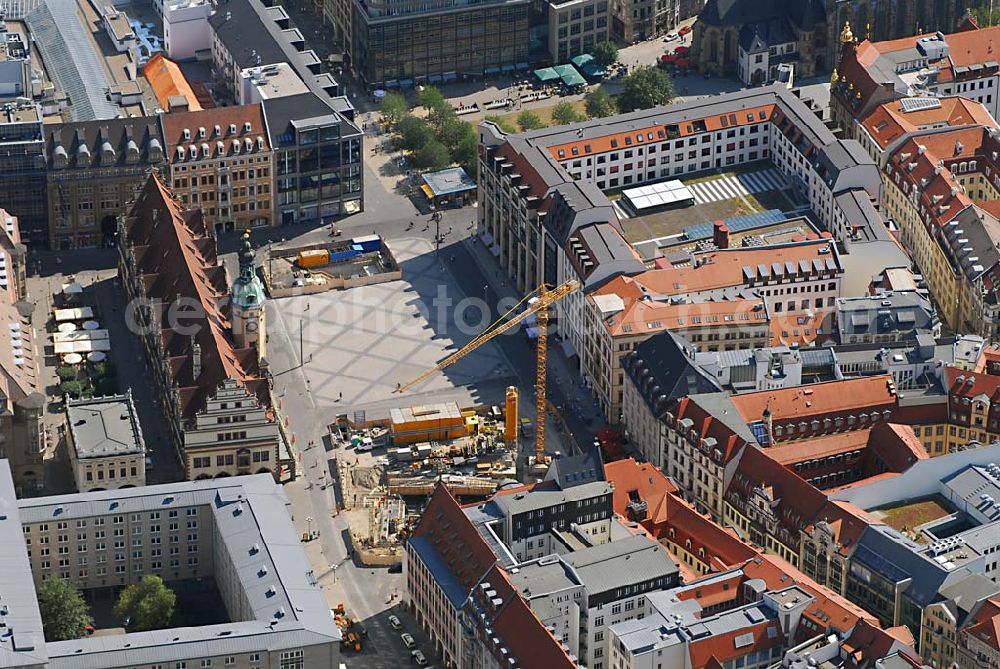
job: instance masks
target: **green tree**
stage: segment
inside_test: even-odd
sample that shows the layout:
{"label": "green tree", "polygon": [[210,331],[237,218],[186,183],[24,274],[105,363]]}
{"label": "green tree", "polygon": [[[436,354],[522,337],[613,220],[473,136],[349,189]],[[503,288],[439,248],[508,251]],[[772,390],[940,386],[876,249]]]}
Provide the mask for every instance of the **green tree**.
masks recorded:
{"label": "green tree", "polygon": [[448,106],[435,108],[428,116],[428,120],[433,129],[437,139],[451,151],[455,150],[464,137],[475,132],[470,123],[460,120],[453,108]]}
{"label": "green tree", "polygon": [[452,157],[453,161],[461,166],[471,177],[475,178],[477,172],[478,158],[477,149],[478,139],[475,130],[461,140],[452,153]]}
{"label": "green tree", "polygon": [[45,640],[51,642],[75,639],[83,635],[86,627],[94,623],[82,594],[68,580],[61,578],[48,578],[36,593],[42,621]]}
{"label": "green tree", "polygon": [[422,91],[418,92],[417,97],[419,104],[429,111],[439,108],[446,105],[444,96],[439,89],[433,86],[425,86]]}
{"label": "green tree", "polygon": [[75,399],[80,397],[85,388],[84,383],[77,379],[66,381],[60,384],[60,390],[65,394]]}
{"label": "green tree", "polygon": [[619,111],[626,112],[647,109],[657,106],[668,104],[675,96],[673,83],[669,75],[664,71],[652,66],[641,66],[625,77],[623,91],[618,100]]}
{"label": "green tree", "polygon": [[560,102],[551,110],[551,117],[553,121],[560,125],[565,125],[586,120],[575,108],[571,103],[565,102]]}
{"label": "green tree", "polygon": [[495,123],[501,130],[507,133],[512,134],[517,132],[517,128],[511,123],[503,117],[495,115],[485,116],[485,120]]}
{"label": "green tree", "polygon": [[75,368],[68,366],[61,366],[56,369],[57,376],[61,382],[71,381],[77,379],[77,372]]}
{"label": "green tree", "polygon": [[381,113],[390,123],[394,124],[409,113],[409,105],[403,95],[397,92],[388,92],[382,99],[380,106]]}
{"label": "green tree", "polygon": [[447,148],[438,140],[432,137],[413,153],[412,160],[415,167],[426,170],[433,171],[441,169],[451,164],[451,159]]}
{"label": "green tree", "polygon": [[603,86],[601,86],[588,93],[585,97],[585,108],[589,117],[594,118],[602,118],[614,115],[617,111],[616,103],[613,97],[607,92]]}
{"label": "green tree", "polygon": [[979,26],[983,27],[1000,25],[1000,8],[995,8],[991,13],[988,7],[982,7],[980,8],[972,8],[971,11],[973,17]]}
{"label": "green tree", "polygon": [[517,123],[522,131],[544,128],[545,125],[537,114],[529,110],[521,112],[517,117]]}
{"label": "green tree", "polygon": [[176,602],[176,594],[164,585],[162,578],[152,575],[147,575],[138,583],[128,586],[121,594],[113,609],[114,616],[123,623],[130,632],[162,629],[168,626],[173,615]]}
{"label": "green tree", "polygon": [[595,45],[592,54],[597,64],[602,67],[606,67],[616,62],[619,54],[617,46],[612,41],[602,41]]}
{"label": "green tree", "polygon": [[434,135],[433,130],[425,120],[408,114],[402,117],[395,125],[394,129],[399,137],[399,146],[403,149],[409,151],[415,151],[432,139]]}

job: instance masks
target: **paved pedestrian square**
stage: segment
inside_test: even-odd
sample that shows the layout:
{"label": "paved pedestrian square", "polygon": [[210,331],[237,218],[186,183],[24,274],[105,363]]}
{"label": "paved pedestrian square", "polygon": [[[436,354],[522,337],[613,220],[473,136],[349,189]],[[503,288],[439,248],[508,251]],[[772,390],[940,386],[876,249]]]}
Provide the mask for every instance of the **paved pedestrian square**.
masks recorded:
{"label": "paved pedestrian square", "polygon": [[[513,374],[497,345],[487,344],[401,396],[394,391],[471,340],[482,320],[478,299],[466,300],[447,268],[448,258],[442,250],[442,261],[437,260],[431,243],[423,238],[395,240],[391,247],[404,272],[402,281],[270,301],[268,314],[269,352],[277,386],[284,374],[305,373],[313,403],[320,407],[342,406],[347,411],[365,407],[405,405],[451,399],[462,402],[462,393],[455,397],[441,394],[461,386],[505,379]],[[298,368],[300,327],[302,354],[306,363]],[[462,390],[468,401],[474,400],[474,391]],[[464,312],[467,325],[457,326]]]}

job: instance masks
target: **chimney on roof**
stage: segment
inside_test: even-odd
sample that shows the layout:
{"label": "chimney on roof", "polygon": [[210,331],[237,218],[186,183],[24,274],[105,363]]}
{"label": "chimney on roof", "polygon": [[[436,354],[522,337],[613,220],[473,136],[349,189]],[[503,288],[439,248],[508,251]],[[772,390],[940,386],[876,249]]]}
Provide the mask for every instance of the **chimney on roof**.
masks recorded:
{"label": "chimney on roof", "polygon": [[714,222],[713,235],[713,242],[718,249],[728,249],[730,246],[730,231],[727,225],[722,220],[718,220]]}

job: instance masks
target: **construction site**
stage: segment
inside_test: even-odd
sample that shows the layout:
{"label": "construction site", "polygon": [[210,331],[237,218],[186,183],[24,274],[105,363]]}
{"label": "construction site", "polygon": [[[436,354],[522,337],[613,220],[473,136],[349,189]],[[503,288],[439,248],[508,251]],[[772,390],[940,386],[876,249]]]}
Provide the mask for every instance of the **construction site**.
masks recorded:
{"label": "construction site", "polygon": [[375,234],[346,240],[335,240],[298,247],[268,248],[266,261],[263,267],[265,284],[271,297],[277,298],[351,288],[397,280],[401,278],[401,272],[395,258],[383,239]]}
{"label": "construction site", "polygon": [[462,408],[455,401],[430,404],[407,404],[406,393],[498,336],[521,326],[533,329],[537,355],[533,416],[545,416],[549,409],[546,393],[548,311],[554,302],[577,288],[575,281],[551,290],[543,287],[525,299],[471,341],[429,369],[397,387],[398,405],[389,409],[386,417],[370,418],[362,411],[340,414],[328,427],[329,446],[336,456],[336,473],[340,503],[348,517],[353,545],[362,564],[373,565],[392,564],[402,559],[402,543],[438,482],[445,481],[453,494],[467,502],[485,498],[501,487],[544,478],[552,458],[545,448],[545,421],[534,422],[523,413],[517,387],[507,386],[503,405],[484,405]]}

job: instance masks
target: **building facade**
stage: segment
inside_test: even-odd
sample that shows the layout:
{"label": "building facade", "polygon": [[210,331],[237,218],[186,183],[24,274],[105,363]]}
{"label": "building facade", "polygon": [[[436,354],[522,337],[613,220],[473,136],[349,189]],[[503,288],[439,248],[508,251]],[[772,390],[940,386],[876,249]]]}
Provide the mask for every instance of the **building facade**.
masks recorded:
{"label": "building facade", "polygon": [[113,241],[119,213],[136,195],[151,170],[162,170],[165,166],[164,143],[158,119],[140,117],[45,125],[45,157],[47,162],[46,201],[49,213],[48,236],[51,248],[64,251],[73,249],[105,246]]}
{"label": "building facade", "polygon": [[23,240],[35,248],[47,248],[49,244],[49,217],[46,194],[46,166],[44,125],[41,109],[33,104],[7,103],[4,107],[0,122],[0,146],[2,153],[0,170],[0,207],[18,217]]}
{"label": "building facade", "polygon": [[[6,649],[8,666],[29,669],[67,669],[83,662],[96,669],[121,669],[138,666],[203,667],[224,666],[236,669],[300,669],[335,666],[341,635],[316,584],[291,522],[283,489],[268,476],[243,477],[221,481],[192,482],[19,500],[14,500],[9,472],[4,465],[0,479],[10,497],[4,508],[3,540],[9,551],[2,585],[8,608],[18,611],[18,632],[35,640]],[[45,642],[35,593],[49,578],[63,578],[82,590],[109,588],[116,591],[149,575],[159,576],[168,584],[194,579],[214,582],[222,609],[219,624],[173,628],[53,642]],[[260,574],[268,575],[271,582],[260,588]]]}
{"label": "building facade", "polygon": [[211,230],[218,233],[272,225],[274,220],[273,201],[274,168],[272,150],[261,107],[256,104],[187,112],[175,112],[160,115],[160,122],[166,148],[169,179],[173,193],[180,199],[182,205],[200,208]]}
{"label": "building facade", "polygon": [[274,208],[275,225],[287,225],[299,223],[324,224],[341,217],[362,211],[364,207],[364,171],[362,165],[362,133],[359,127],[313,93],[306,93],[265,100],[261,104],[274,156]]}
{"label": "building facade", "polygon": [[609,39],[611,15],[609,0],[569,0],[565,2],[549,2],[546,7],[548,23],[548,51],[554,63],[564,63],[579,55],[592,53],[595,45]]}
{"label": "building facade", "polygon": [[[159,400],[167,417],[175,447],[189,480],[267,472],[278,479],[285,472],[294,474],[294,464],[287,452],[271,401],[266,368],[262,368],[259,353],[253,346],[241,347],[237,343],[251,343],[234,335],[233,312],[229,303],[231,286],[221,265],[200,210],[184,209],[154,175],[150,177],[128,214],[119,221],[119,266],[125,291],[135,305],[134,315],[142,330],[144,346],[152,368]],[[191,317],[176,313],[184,302],[193,306]],[[193,336],[179,333],[179,329],[195,325]],[[172,260],[175,254],[186,262]]]}
{"label": "building facade", "polygon": [[523,71],[528,69],[530,44],[528,35],[530,3],[526,0],[494,0],[467,6],[453,0],[439,0],[429,3],[413,1],[362,2],[355,0],[352,4],[350,66],[364,83],[371,88],[392,87],[407,82],[440,82],[514,71],[518,66]]}
{"label": "building facade", "polygon": [[87,492],[120,488],[129,488],[146,485],[145,466],[146,448],[130,390],[125,395],[74,400],[66,399],[66,423],[64,432],[71,467],[78,492]]}

